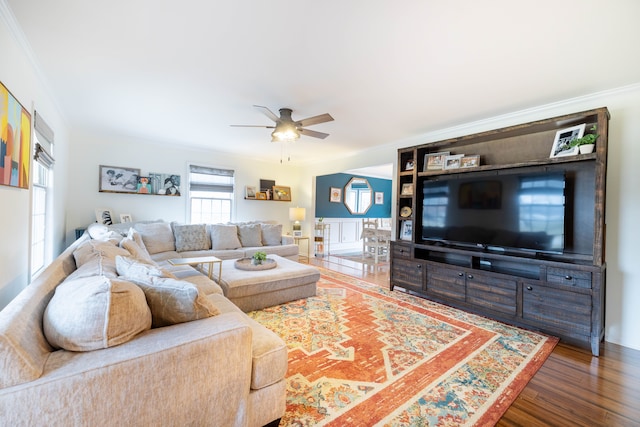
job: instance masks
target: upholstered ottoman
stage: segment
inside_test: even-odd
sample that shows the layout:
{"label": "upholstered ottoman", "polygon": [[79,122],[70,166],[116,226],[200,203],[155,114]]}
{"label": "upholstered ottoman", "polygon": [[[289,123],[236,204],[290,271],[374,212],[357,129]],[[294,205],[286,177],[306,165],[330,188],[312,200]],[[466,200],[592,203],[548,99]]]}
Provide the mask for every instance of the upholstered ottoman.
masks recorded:
{"label": "upholstered ottoman", "polygon": [[223,260],[222,265],[222,278],[218,278],[218,268],[214,269],[213,279],[222,287],[225,296],[245,312],[256,310],[315,295],[317,282],[320,277],[319,270],[312,266],[303,264],[275,255],[268,255],[267,258],[275,260],[277,264],[275,268],[264,270],[252,271],[242,270],[235,267],[235,260]]}

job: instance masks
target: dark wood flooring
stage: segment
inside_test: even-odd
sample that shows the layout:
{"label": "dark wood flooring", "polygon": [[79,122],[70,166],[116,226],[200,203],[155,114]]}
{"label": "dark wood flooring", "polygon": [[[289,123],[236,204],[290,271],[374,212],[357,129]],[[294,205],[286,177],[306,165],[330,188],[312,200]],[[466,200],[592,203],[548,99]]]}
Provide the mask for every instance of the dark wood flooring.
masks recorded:
{"label": "dark wood flooring", "polygon": [[[593,357],[589,350],[583,349],[560,343],[540,369],[497,424],[499,426],[640,426],[640,351],[606,342],[602,344],[600,357]],[[309,263],[364,279],[384,287],[389,288],[389,263],[381,263],[375,265],[357,262],[330,255],[322,258],[311,257]]]}

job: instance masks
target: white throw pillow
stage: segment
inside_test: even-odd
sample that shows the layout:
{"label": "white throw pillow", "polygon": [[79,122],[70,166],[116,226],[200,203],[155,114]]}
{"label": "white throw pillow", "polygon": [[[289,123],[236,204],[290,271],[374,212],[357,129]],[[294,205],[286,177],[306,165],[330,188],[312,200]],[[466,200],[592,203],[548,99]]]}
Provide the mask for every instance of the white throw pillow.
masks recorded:
{"label": "white throw pillow", "polygon": [[242,246],[238,237],[238,233],[236,225],[226,224],[214,224],[210,226],[211,241],[213,250],[227,250],[240,248]]}
{"label": "white throw pillow", "polygon": [[123,280],[101,276],[89,277],[66,281],[58,286],[44,313],[43,326],[46,338],[53,347],[73,351],[87,351],[111,347],[127,342],[143,331],[151,328],[151,313],[142,290],[134,284]]}
{"label": "white throw pillow", "polygon": [[128,280],[133,279],[146,280],[150,277],[165,277],[176,278],[173,274],[161,268],[154,264],[150,263],[141,262],[133,258],[128,257],[116,256],[115,262],[118,275],[127,279]]}
{"label": "white throw pillow", "polygon": [[176,223],[173,227],[176,251],[180,252],[187,251],[208,250],[211,246],[210,238],[207,232],[205,224],[178,225]]}
{"label": "white throw pillow", "polygon": [[76,265],[76,270],[66,280],[84,277],[98,276],[102,275],[110,277],[117,277],[117,273],[115,265],[115,256],[130,256],[128,251],[118,246],[116,242],[112,240],[102,241],[92,239],[81,244],[73,253]]}
{"label": "white throw pillow", "polygon": [[169,223],[165,222],[161,222],[157,223],[151,223],[145,224],[141,223],[137,223],[133,226],[140,234],[147,250],[150,255],[163,252],[174,251],[175,249],[175,242],[173,232]]}
{"label": "white throw pillow", "polygon": [[152,315],[152,327],[159,327],[196,320],[216,315],[220,312],[207,297],[199,292],[197,287],[191,283],[169,278],[163,278],[150,276],[145,280],[130,279],[143,290]]}
{"label": "white throw pillow", "polygon": [[135,258],[141,261],[149,263],[154,263],[149,253],[144,245],[141,235],[134,229],[130,228],[127,235],[120,243],[120,247],[125,249]]}
{"label": "white throw pillow", "polygon": [[262,236],[262,242],[264,246],[277,246],[282,244],[282,224],[272,225],[274,224],[261,224]]}
{"label": "white throw pillow", "polygon": [[262,234],[260,224],[243,224],[237,226],[239,239],[243,247],[250,247],[263,246],[262,241]]}

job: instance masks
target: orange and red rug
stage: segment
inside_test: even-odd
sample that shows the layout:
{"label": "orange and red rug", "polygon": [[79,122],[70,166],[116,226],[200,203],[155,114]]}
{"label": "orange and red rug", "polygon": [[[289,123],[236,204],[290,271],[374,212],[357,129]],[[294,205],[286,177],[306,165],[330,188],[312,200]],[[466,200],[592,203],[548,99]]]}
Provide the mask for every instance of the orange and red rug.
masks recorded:
{"label": "orange and red rug", "polygon": [[390,291],[364,281],[322,268],[317,296],[249,313],[255,319],[281,336],[289,347],[289,363],[287,377],[287,409],[280,426],[427,426],[492,425],[496,423],[550,354],[558,340],[533,332],[510,326],[397,291]]}

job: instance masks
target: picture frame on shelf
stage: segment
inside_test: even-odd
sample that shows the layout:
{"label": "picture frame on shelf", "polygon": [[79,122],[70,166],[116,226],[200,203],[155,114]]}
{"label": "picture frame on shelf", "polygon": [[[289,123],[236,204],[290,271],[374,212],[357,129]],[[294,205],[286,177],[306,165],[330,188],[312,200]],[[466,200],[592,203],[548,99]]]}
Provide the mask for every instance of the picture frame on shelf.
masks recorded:
{"label": "picture frame on shelf", "polygon": [[246,187],[245,185],[245,199],[256,199],[256,193],[257,195],[256,187],[247,185]]}
{"label": "picture frame on shelf", "polygon": [[120,219],[121,223],[128,223],[133,222],[131,214],[120,214]]}
{"label": "picture frame on shelf", "polygon": [[342,189],[337,187],[331,187],[330,190],[330,197],[329,201],[333,203],[340,203],[341,201]]}
{"label": "picture frame on shelf", "polygon": [[443,168],[445,170],[457,169],[460,168],[461,163],[461,159],[465,156],[461,154],[458,155],[448,155],[444,157],[444,161]]}
{"label": "picture frame on shelf", "polygon": [[374,195],[374,204],[379,205],[384,204],[384,192],[375,192]]}
{"label": "picture frame on shelf", "polygon": [[273,200],[278,201],[291,201],[291,191],[290,187],[286,186],[275,186],[275,185],[272,187],[273,191]]}
{"label": "picture frame on shelf", "polygon": [[180,192],[181,176],[177,174],[160,173],[150,172],[149,175],[151,182],[152,194],[158,195],[175,196],[181,196]]}
{"label": "picture frame on shelf", "polygon": [[140,169],[124,167],[99,165],[99,192],[122,193],[137,193],[138,189],[138,179],[140,175]]}
{"label": "picture frame on shelf", "polygon": [[554,158],[575,155],[579,153],[579,146],[570,146],[571,141],[575,139],[580,138],[584,135],[586,124],[582,124],[559,130],[557,131],[554,140],[550,154],[550,158]]}
{"label": "picture frame on shelf", "polygon": [[423,172],[437,170],[443,170],[444,161],[445,157],[450,155],[450,151],[445,151],[447,152],[443,152],[431,153],[425,154],[424,161]]}
{"label": "picture frame on shelf", "polygon": [[137,189],[136,193],[141,194],[152,194],[152,190],[151,179],[149,176],[139,176],[138,179]]}
{"label": "picture frame on shelf", "polygon": [[413,170],[415,166],[415,162],[414,159],[411,159],[407,161],[405,165],[405,171],[411,171]]}
{"label": "picture frame on shelf", "polygon": [[100,224],[107,225],[111,225],[115,222],[113,222],[114,215],[112,210],[107,208],[97,208],[95,210],[96,222]]}
{"label": "picture frame on shelf", "polygon": [[402,186],[401,191],[401,195],[405,196],[409,195],[413,195],[413,184],[411,183],[404,183]]}
{"label": "picture frame on shelf", "polygon": [[464,156],[460,161],[460,168],[469,168],[478,167],[480,164],[480,156],[478,155],[472,155],[470,156]]}
{"label": "picture frame on shelf", "polygon": [[267,193],[263,191],[261,191],[256,193],[256,199],[259,200],[268,200],[267,197]]}
{"label": "picture frame on shelf", "polygon": [[401,240],[410,241],[412,240],[412,221],[410,220],[403,220],[401,224],[401,229],[400,238]]}

